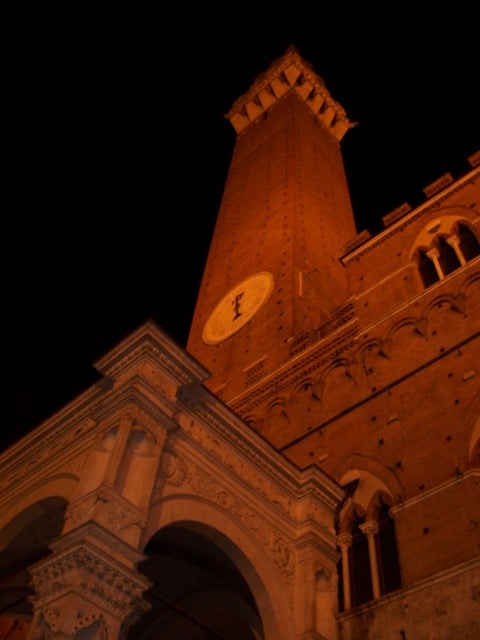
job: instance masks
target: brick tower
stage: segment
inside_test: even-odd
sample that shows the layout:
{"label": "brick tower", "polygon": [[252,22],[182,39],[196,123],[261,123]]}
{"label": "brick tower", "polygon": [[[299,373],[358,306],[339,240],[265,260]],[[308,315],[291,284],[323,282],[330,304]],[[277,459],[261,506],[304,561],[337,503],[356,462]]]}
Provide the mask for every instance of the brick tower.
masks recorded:
{"label": "brick tower", "polygon": [[339,260],[345,244],[355,236],[355,227],[339,142],[351,125],[340,105],[333,100],[321,80],[292,47],[255,81],[249,92],[237,100],[227,116],[238,135],[186,349],[200,360],[213,375],[208,385],[226,401],[233,399],[253,382],[280,367],[310,334],[326,332],[338,307],[347,297],[346,271]]}
{"label": "brick tower", "polygon": [[478,370],[480,318],[480,155],[469,157],[470,171],[456,180],[448,173],[424,189],[426,201],[413,209],[407,202],[383,217],[384,229],[372,238],[368,232],[356,233],[339,143],[351,125],[344,112],[295,49],[290,49],[255,81],[251,89],[234,104],[228,116],[238,135],[186,349],[212,373],[206,385],[251,427],[302,470],[317,466],[345,489],[345,499],[337,514],[336,527],[339,554],[338,633],[341,638],[438,638],[444,640],[479,637],[480,547],[479,475],[480,447],[480,392]]}

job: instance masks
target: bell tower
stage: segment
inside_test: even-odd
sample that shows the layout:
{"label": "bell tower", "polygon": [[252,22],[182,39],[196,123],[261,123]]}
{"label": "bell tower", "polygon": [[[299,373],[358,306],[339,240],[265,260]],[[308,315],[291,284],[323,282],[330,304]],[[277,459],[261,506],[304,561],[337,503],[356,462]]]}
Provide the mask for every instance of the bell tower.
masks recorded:
{"label": "bell tower", "polygon": [[227,116],[238,134],[186,348],[213,374],[207,385],[227,403],[245,390],[250,381],[279,369],[291,356],[291,343],[314,331],[320,336],[330,322],[333,313],[348,297],[347,275],[340,261],[346,243],[356,236],[356,231],[339,142],[352,125],[341,106],[331,97],[322,80],[292,47],[255,80],[250,90],[236,101]]}

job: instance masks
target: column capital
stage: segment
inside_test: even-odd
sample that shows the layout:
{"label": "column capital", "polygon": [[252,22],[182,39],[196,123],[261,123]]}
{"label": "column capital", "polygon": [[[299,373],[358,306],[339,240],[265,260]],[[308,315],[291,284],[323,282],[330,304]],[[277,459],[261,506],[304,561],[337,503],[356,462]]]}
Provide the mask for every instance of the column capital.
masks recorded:
{"label": "column capital", "polygon": [[438,260],[440,256],[439,251],[436,247],[432,247],[425,252],[428,257],[433,260]]}
{"label": "column capital", "polygon": [[143,599],[143,593],[150,585],[150,581],[133,567],[144,556],[94,523],[89,524],[67,533],[51,543],[52,553],[31,568],[32,582],[35,592],[31,599],[35,609],[34,624],[39,629],[48,628],[49,633],[72,639],[80,630],[95,625],[102,625],[109,637],[117,637],[123,623],[133,621],[150,606]]}
{"label": "column capital", "polygon": [[338,545],[342,550],[347,549],[351,546],[353,538],[352,534],[348,532],[340,532],[337,536],[336,540]]}
{"label": "column capital", "polygon": [[377,522],[372,520],[369,520],[364,523],[359,525],[359,528],[362,532],[363,533],[368,536],[377,534],[379,530],[379,526]]}

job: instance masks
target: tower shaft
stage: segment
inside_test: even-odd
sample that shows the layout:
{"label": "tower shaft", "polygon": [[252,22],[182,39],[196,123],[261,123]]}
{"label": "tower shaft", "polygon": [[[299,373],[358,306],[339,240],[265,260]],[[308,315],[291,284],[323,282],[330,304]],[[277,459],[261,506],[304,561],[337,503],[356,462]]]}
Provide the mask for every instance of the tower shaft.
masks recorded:
{"label": "tower shaft", "polygon": [[345,245],[356,233],[339,141],[350,125],[342,109],[329,95],[322,82],[294,50],[290,50],[255,82],[250,91],[235,103],[228,117],[238,134],[190,332],[187,348],[213,374],[209,385],[227,401],[242,392],[250,383],[282,366],[291,357],[291,344],[306,332],[321,332],[332,312],[348,295],[346,273],[339,260]]}

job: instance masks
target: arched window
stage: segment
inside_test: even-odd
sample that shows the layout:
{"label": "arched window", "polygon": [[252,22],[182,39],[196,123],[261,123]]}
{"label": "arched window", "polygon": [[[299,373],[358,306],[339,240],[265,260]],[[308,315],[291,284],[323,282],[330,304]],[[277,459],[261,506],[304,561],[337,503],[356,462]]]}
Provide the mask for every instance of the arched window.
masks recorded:
{"label": "arched window", "polygon": [[389,514],[389,506],[383,503],[379,513],[379,528],[376,541],[377,545],[380,586],[381,593],[385,594],[400,588],[401,586],[400,567],[399,565],[395,531],[393,519]]}
{"label": "arched window", "polygon": [[448,243],[446,238],[442,236],[438,236],[435,241],[436,247],[438,251],[438,261],[444,276],[449,274],[461,266],[461,263],[453,247]]}
{"label": "arched window", "polygon": [[474,232],[465,224],[459,223],[457,227],[456,235],[458,236],[460,250],[466,262],[467,262],[480,254],[480,244]]}
{"label": "arched window", "polygon": [[365,515],[351,502],[345,512],[337,529],[339,545],[341,549],[341,558],[338,565],[339,610],[343,611],[363,604],[381,596],[401,588],[400,568],[397,550],[394,522],[389,512],[390,506],[377,494]]}
{"label": "arched window", "polygon": [[417,254],[417,262],[420,276],[425,287],[430,286],[439,280],[439,276],[433,262],[423,249],[420,249]]}
{"label": "arched window", "polygon": [[352,543],[349,550],[349,558],[351,570],[350,576],[351,598],[351,606],[354,607],[367,602],[373,599],[372,580],[370,569],[370,563],[368,542],[367,538],[358,526],[364,523],[364,518],[356,517],[352,531]]}
{"label": "arched window", "polygon": [[459,268],[464,266],[467,262],[480,255],[480,241],[474,231],[466,220],[456,216],[449,215],[438,218],[428,223],[417,237],[414,246],[413,258],[416,262],[419,274],[424,287],[429,287],[450,274]]}

